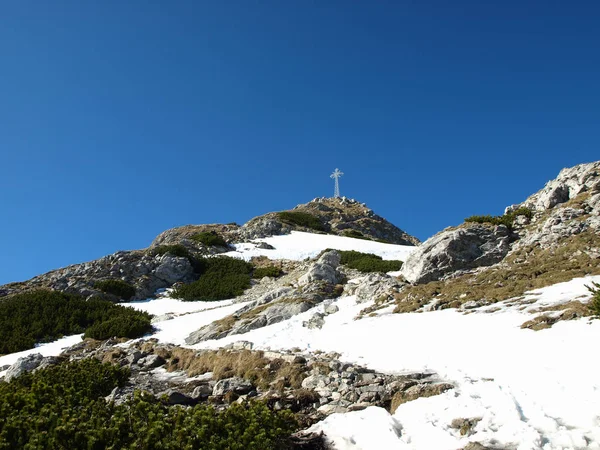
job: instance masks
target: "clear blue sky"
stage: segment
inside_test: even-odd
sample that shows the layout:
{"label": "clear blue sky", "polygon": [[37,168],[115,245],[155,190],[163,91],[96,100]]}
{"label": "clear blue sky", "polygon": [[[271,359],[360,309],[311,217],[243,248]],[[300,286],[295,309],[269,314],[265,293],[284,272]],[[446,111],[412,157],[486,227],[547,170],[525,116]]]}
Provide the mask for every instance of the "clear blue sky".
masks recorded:
{"label": "clear blue sky", "polygon": [[334,192],[329,175],[336,166],[346,173],[341,180],[342,194],[362,201],[407,232],[424,239],[472,214],[499,214],[541,187],[563,167],[600,159],[600,2],[588,1],[277,1],[106,1],[98,2],[5,0],[0,6],[0,283],[22,280],[48,270],[92,259],[120,250],[146,247],[163,229],[191,223],[243,222],[259,214],[288,208]]}

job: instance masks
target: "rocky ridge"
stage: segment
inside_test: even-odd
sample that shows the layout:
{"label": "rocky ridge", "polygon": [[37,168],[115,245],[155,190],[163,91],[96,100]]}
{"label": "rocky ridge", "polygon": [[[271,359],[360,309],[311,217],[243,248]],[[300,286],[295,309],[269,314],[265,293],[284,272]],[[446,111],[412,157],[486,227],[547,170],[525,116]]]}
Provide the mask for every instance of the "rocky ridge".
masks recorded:
{"label": "rocky ridge", "polygon": [[[99,259],[54,270],[25,281],[0,286],[0,297],[34,289],[44,288],[78,294],[85,297],[100,296],[115,301],[123,300],[101,292],[93,286],[98,280],[119,279],[132,285],[136,291],[134,300],[152,297],[158,289],[167,288],[178,282],[188,283],[198,278],[188,258],[169,254],[156,256],[152,251],[161,246],[182,245],[191,256],[202,256],[218,254],[232,250],[229,245],[258,238],[289,233],[294,230],[316,232],[314,230],[291,223],[280,218],[278,213],[269,213],[250,220],[242,226],[231,224],[188,225],[167,230],[158,235],[146,250],[120,251]],[[306,204],[298,205],[290,211],[308,213],[317,218],[329,234],[359,236],[364,239],[384,240],[391,243],[407,245],[418,245],[418,239],[407,234],[376,214],[364,204],[348,198],[317,198]],[[225,240],[229,246],[204,245],[193,238],[199,233],[215,233]]]}
{"label": "rocky ridge", "polygon": [[[523,203],[506,207],[506,215],[523,209],[531,211],[531,218],[524,215],[516,215],[511,227],[483,223],[465,223],[457,227],[450,227],[438,233],[423,243],[405,262],[401,272],[405,279],[412,283],[419,284],[459,276],[474,269],[489,267],[502,262],[513,253],[538,247],[547,248],[560,246],[566,239],[588,231],[597,235],[600,225],[600,161],[562,170],[556,179],[550,181],[543,189],[527,198]],[[582,251],[590,251],[595,254],[598,250],[581,248]]]}

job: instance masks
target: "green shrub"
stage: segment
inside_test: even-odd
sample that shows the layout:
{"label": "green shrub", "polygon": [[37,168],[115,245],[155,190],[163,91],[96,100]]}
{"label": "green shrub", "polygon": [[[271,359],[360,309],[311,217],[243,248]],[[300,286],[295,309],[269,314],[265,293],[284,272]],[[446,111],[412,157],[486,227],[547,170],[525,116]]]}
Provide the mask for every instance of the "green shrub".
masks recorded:
{"label": "green shrub", "polygon": [[103,292],[114,295],[122,299],[127,300],[131,299],[135,295],[136,291],[134,287],[130,284],[122,280],[118,279],[111,279],[98,281],[93,286]]}
{"label": "green shrub", "polygon": [[271,411],[264,403],[236,404],[219,413],[213,407],[199,404],[190,409],[166,405],[148,393],[137,392],[127,401],[119,405],[103,400],[115,387],[124,385],[129,376],[128,370],[115,366],[101,363],[91,357],[82,361],[59,365],[17,377],[9,383],[0,382],[0,449],[26,448],[61,449],[103,449],[107,448],[172,449],[268,449],[287,448],[284,439],[300,427],[290,411]]}
{"label": "green shrub", "polygon": [[341,263],[349,267],[364,273],[375,272],[387,272],[400,270],[402,266],[402,261],[396,260],[384,260],[379,256],[372,254],[355,251],[338,251],[341,256]]}
{"label": "green shrub", "polygon": [[184,257],[191,258],[190,253],[186,247],[180,244],[174,244],[170,245],[159,245],[150,249],[149,254],[153,256],[168,254],[179,257]]}
{"label": "green shrub", "polygon": [[369,240],[371,239],[363,235],[360,231],[352,229],[346,229],[342,231],[344,236],[353,238],[358,239]]}
{"label": "green shrub", "polygon": [[278,215],[279,219],[285,222],[296,225],[312,229],[318,231],[326,231],[322,223],[319,218],[311,214],[303,212],[295,211],[285,211],[283,212],[279,212]]}
{"label": "green shrub", "polygon": [[590,299],[589,307],[591,311],[594,315],[600,316],[600,284],[595,282],[591,282],[593,286],[586,286],[593,295],[591,301]]}
{"label": "green shrub", "polygon": [[0,354],[11,353],[33,348],[36,343],[52,341],[66,335],[83,333],[91,327],[98,327],[104,322],[119,320],[121,325],[114,328],[117,332],[110,336],[139,337],[151,329],[150,322],[151,318],[149,314],[115,304],[107,300],[97,299],[86,300],[78,296],[55,291],[39,290],[15,295],[0,301]]}
{"label": "green shrub", "polygon": [[276,278],[282,275],[283,271],[279,267],[271,265],[271,266],[256,267],[253,272],[252,277],[256,279],[260,279],[266,276]]}
{"label": "green shrub", "polygon": [[134,338],[142,336],[152,331],[152,326],[149,320],[145,317],[126,314],[122,314],[103,321],[96,322],[85,330],[84,338],[90,338],[100,340],[108,339],[115,336],[129,338]]}
{"label": "green shrub", "polygon": [[478,216],[471,216],[465,219],[465,222],[478,223],[488,223],[494,225],[504,225],[511,229],[512,229],[513,223],[517,216],[523,215],[530,219],[533,217],[533,213],[530,209],[525,207],[521,207],[516,210],[501,216],[482,215]]}
{"label": "green shrub", "polygon": [[203,258],[197,259],[197,270],[201,275],[197,281],[177,287],[173,293],[173,297],[188,301],[211,301],[227,299],[236,297],[242,294],[244,290],[250,287],[250,274],[252,270],[252,265],[242,260],[234,258],[221,256],[223,257]]}
{"label": "green shrub", "polygon": [[227,243],[220,235],[213,231],[208,232],[199,232],[191,236],[191,239],[196,242],[208,246],[216,246],[227,247],[228,245]]}

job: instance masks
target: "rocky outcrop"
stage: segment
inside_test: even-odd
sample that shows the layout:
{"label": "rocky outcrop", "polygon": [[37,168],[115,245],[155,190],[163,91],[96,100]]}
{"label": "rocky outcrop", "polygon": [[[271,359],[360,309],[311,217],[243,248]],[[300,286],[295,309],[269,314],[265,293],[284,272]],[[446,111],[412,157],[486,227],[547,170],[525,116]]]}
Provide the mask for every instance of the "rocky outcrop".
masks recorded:
{"label": "rocky outcrop", "polygon": [[460,227],[444,230],[426,241],[409,256],[402,266],[401,273],[408,282],[415,283],[424,283],[440,279],[444,276],[460,270],[467,270],[482,266],[489,266],[502,260],[510,250],[510,244],[513,238],[507,227],[503,225],[495,226],[483,224],[466,224]]}
{"label": "rocky outcrop", "polygon": [[[337,270],[340,262],[340,256],[337,251],[333,250],[322,254],[319,259],[308,266],[305,273],[297,278],[294,287],[280,284],[290,282],[291,276],[272,282],[267,282],[268,291],[248,305],[222,320],[208,324],[190,334],[185,341],[190,346],[209,339],[220,339],[227,336],[246,333],[250,331],[281,322],[309,310],[327,298],[335,297],[335,285],[342,280],[343,275]],[[252,298],[247,293],[244,298]]]}
{"label": "rocky outcrop", "polygon": [[355,295],[357,303],[361,303],[386,297],[386,299],[393,296],[394,293],[399,291],[401,284],[397,278],[381,273],[372,273],[351,280],[344,286],[344,295]]}
{"label": "rocky outcrop", "polygon": [[46,288],[85,296],[100,296],[108,298],[114,301],[122,300],[101,292],[94,288],[94,284],[98,281],[109,279],[117,279],[125,281],[135,287],[136,291],[134,299],[143,299],[153,296],[158,289],[169,287],[178,282],[190,282],[197,278],[188,258],[172,256],[168,254],[154,256],[144,251],[122,251],[93,261],[73,265],[46,273],[35,277],[25,282],[6,285],[0,288],[0,296],[7,295],[33,289]]}
{"label": "rocky outcrop", "polygon": [[298,279],[298,283],[301,287],[317,281],[321,281],[330,284],[338,284],[342,277],[337,270],[341,259],[340,254],[334,250],[325,253],[311,266],[307,273]]}
{"label": "rocky outcrop", "polygon": [[[390,243],[402,245],[417,245],[420,241],[415,237],[410,235],[393,225],[382,217],[377,215],[363,203],[343,197],[341,198],[317,198],[308,203],[298,205],[290,211],[307,213],[318,218],[322,224],[325,232],[337,235],[359,237],[378,240],[383,240]],[[245,239],[261,238],[275,235],[286,234],[293,230],[314,232],[315,231],[282,220],[277,213],[269,213],[252,219],[240,228],[240,236]]]}
{"label": "rocky outcrop", "polygon": [[527,207],[536,211],[541,211],[553,208],[557,205],[568,202],[581,194],[586,193],[594,194],[600,193],[600,161],[596,162],[582,164],[569,168],[562,169],[556,178],[548,182],[544,188],[529,197],[522,204],[509,206],[506,211],[513,210],[519,207]]}
{"label": "rocky outcrop", "polygon": [[[211,372],[190,376],[183,372],[167,373],[172,370],[182,351],[193,352],[170,344],[159,344],[154,341],[140,341],[127,348],[117,348],[104,344],[95,348],[90,348],[91,342],[68,349],[63,357],[69,357],[72,361],[91,357],[129,368],[131,375],[126,385],[115,389],[105,400],[123,404],[136,390],[144,390],[163,400],[167,405],[191,405],[207,401],[219,410],[225,409],[234,401],[241,402],[251,399],[267,402],[270,408],[277,410],[288,409],[297,414],[306,427],[333,413],[342,413],[364,409],[370,406],[377,406],[389,409],[395,403],[402,403],[444,392],[454,386],[442,382],[432,373],[416,373],[404,375],[393,375],[381,373],[355,364],[338,360],[340,355],[333,353],[317,354],[288,351],[279,352],[246,350],[252,346],[241,341],[243,350],[198,351],[193,355],[186,355],[190,367],[195,367],[193,357],[202,358],[205,352],[210,352],[214,366],[222,365],[218,358],[228,360],[252,360],[259,365],[252,368],[253,380],[238,376],[218,378]],[[269,373],[286,365],[284,373],[296,377],[295,386],[290,386],[288,377],[276,378],[271,383],[260,378],[260,374]],[[164,356],[161,366],[148,370],[142,362],[159,354]]]}
{"label": "rocky outcrop", "polygon": [[20,358],[8,368],[4,376],[4,381],[8,382],[24,373],[42,369],[58,363],[61,359],[54,356],[44,357],[39,353],[34,353]]}

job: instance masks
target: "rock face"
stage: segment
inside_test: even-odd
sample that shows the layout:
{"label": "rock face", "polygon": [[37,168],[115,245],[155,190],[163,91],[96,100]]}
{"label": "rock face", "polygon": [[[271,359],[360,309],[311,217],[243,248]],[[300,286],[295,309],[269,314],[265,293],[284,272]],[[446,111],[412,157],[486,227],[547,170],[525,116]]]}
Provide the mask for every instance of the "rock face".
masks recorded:
{"label": "rock face", "polygon": [[517,217],[513,224],[513,230],[509,230],[505,227],[470,223],[443,231],[430,238],[411,254],[402,267],[401,273],[410,283],[426,283],[460,271],[493,265],[503,260],[510,251],[533,246],[549,247],[560,244],[563,239],[591,230],[595,233],[600,229],[600,162],[579,165],[562,170],[556,179],[549,181],[543,189],[527,198],[523,203],[506,207],[506,214],[521,208],[528,208],[532,213],[531,220],[524,216]]}
{"label": "rock face", "polygon": [[401,273],[408,282],[415,283],[424,283],[440,279],[445,275],[461,270],[471,269],[482,266],[489,266],[502,260],[510,250],[511,234],[505,225],[491,226],[480,224],[469,224],[462,227],[442,231],[426,241],[409,256],[402,266]]}
{"label": "rock face", "polygon": [[298,280],[298,284],[301,286],[305,286],[316,281],[322,281],[331,284],[336,284],[340,281],[341,276],[337,270],[341,259],[340,254],[334,250],[325,253],[319,258],[317,262],[313,264],[307,273]]}
{"label": "rock face", "polygon": [[[324,229],[327,233],[345,236],[361,236],[372,239],[380,239],[394,244],[407,245],[417,245],[420,240],[406,233],[375,213],[364,204],[355,200],[343,198],[317,198],[308,203],[299,205],[289,211],[308,213],[318,218],[321,222]],[[313,231],[281,220],[277,213],[269,213],[252,219],[240,228],[241,238],[252,239],[288,233],[293,230],[308,231]]]}
{"label": "rock face", "polygon": [[596,162],[583,164],[561,170],[556,179],[549,181],[543,189],[527,198],[527,200],[519,205],[514,205],[507,208],[508,211],[524,206],[537,211],[541,211],[549,209],[573,199],[583,193],[600,193],[600,161]]}
{"label": "rock face", "polygon": [[137,291],[133,299],[144,299],[153,295],[158,289],[172,286],[176,282],[190,282],[196,278],[193,268],[187,258],[172,256],[168,254],[153,256],[143,251],[121,251],[94,261],[73,265],[46,273],[35,277],[23,283],[14,283],[0,287],[0,296],[21,292],[25,290],[40,288],[46,288],[85,296],[98,295],[111,298],[114,302],[121,299],[111,297],[94,289],[94,283],[101,280],[112,279],[120,279],[134,286]]}
{"label": "rock face", "polygon": [[32,371],[37,368],[41,365],[44,358],[40,353],[35,353],[18,359],[7,371],[3,379],[8,382],[14,378],[24,373]]}
{"label": "rock face", "polygon": [[298,277],[295,287],[278,285],[277,283],[286,282],[287,278],[269,285],[269,290],[251,303],[225,319],[206,325],[192,333],[184,341],[191,346],[205,340],[218,339],[232,335],[241,334],[280,322],[307,311],[320,303],[326,298],[333,297],[334,287],[342,278],[342,274],[337,270],[340,262],[340,256],[337,251],[333,250],[323,254],[318,260],[307,267],[305,273]]}

